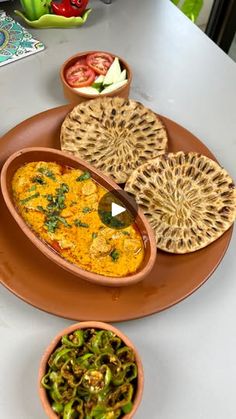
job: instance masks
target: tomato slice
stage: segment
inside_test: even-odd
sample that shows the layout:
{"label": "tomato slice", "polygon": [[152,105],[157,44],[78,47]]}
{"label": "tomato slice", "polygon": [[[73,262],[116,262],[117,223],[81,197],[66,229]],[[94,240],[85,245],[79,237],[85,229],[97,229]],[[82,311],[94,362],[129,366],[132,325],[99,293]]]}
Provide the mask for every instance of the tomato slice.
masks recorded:
{"label": "tomato slice", "polygon": [[54,239],[51,243],[51,247],[53,247],[53,249],[57,251],[59,253],[60,253],[62,249],[61,248],[59,242],[55,240]]}
{"label": "tomato slice", "polygon": [[79,64],[87,65],[86,58],[86,54],[85,56],[81,56],[81,57],[77,59],[76,64],[80,63]]}
{"label": "tomato slice", "polygon": [[78,61],[72,66],[67,70],[65,76],[68,83],[71,87],[83,87],[91,85],[95,79],[95,73],[88,65],[82,64]]}
{"label": "tomato slice", "polygon": [[86,62],[87,60],[87,65],[98,74],[103,75],[105,75],[110,67],[114,59],[113,58],[110,54],[103,53],[97,52],[98,53],[94,53],[87,55]]}

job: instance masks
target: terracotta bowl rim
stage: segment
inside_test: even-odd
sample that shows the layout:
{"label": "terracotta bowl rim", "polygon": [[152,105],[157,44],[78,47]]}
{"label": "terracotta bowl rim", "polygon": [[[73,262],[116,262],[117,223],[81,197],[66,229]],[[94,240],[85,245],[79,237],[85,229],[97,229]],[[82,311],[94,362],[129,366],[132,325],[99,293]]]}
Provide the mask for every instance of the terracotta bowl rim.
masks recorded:
{"label": "terracotta bowl rim", "polygon": [[[75,54],[74,55],[69,57],[61,66],[60,71],[60,77],[63,84],[75,95],[90,99],[95,98],[100,98],[107,97],[111,94],[113,95],[117,93],[119,93],[128,85],[130,85],[133,77],[133,73],[129,65],[126,60],[116,54],[107,51],[95,50],[88,50],[90,51],[85,51]],[[64,75],[64,71],[67,65],[73,60],[77,57],[81,57],[88,54],[95,53],[99,52],[108,54],[114,57],[114,58],[117,57],[127,71],[128,78],[126,79],[128,80],[126,84],[111,92],[107,94],[95,95],[94,95],[83,93],[78,92],[68,84]]]}
{"label": "terracotta bowl rim", "polygon": [[40,147],[29,147],[17,151],[8,158],[3,165],[1,173],[1,188],[4,199],[9,211],[21,229],[24,233],[42,253],[55,263],[62,268],[67,270],[76,276],[93,283],[97,285],[102,285],[114,287],[127,286],[137,283],[145,278],[153,268],[156,258],[156,244],[153,231],[141,209],[138,208],[137,216],[135,222],[138,224],[137,218],[142,222],[143,228],[148,239],[150,249],[149,252],[149,256],[144,266],[141,265],[139,269],[131,275],[120,277],[111,277],[87,271],[61,257],[60,255],[55,252],[35,234],[25,222],[22,217],[18,212],[11,196],[8,192],[8,178],[7,174],[8,170],[17,158],[21,156],[37,152],[43,152],[53,156],[54,161],[56,156],[61,156],[84,167],[104,181],[106,184],[105,189],[109,185],[112,189],[119,190],[123,190],[115,182],[95,168],[83,160],[62,151],[50,148]]}
{"label": "terracotta bowl rim", "polygon": [[58,415],[54,413],[52,409],[45,390],[41,384],[41,381],[46,371],[47,366],[47,362],[51,354],[59,343],[62,336],[69,333],[79,329],[92,328],[99,329],[103,329],[112,331],[119,337],[120,337],[125,344],[133,349],[135,356],[136,363],[138,368],[137,384],[137,388],[135,396],[133,403],[133,408],[131,412],[122,416],[122,419],[131,419],[137,410],[141,402],[143,393],[144,383],[144,372],[142,363],[141,358],[136,348],[130,339],[119,329],[109,324],[104,322],[94,321],[85,321],[76,323],[69,326],[60,331],[52,340],[46,348],[41,358],[39,366],[38,375],[38,391],[41,402],[44,409],[46,413],[50,419],[57,419]]}

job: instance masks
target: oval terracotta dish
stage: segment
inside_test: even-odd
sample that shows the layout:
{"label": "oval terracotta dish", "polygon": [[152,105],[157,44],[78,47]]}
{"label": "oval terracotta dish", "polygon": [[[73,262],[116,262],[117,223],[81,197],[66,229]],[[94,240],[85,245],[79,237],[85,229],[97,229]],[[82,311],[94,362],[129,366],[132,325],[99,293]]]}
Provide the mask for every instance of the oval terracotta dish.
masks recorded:
{"label": "oval terracotta dish", "polygon": [[132,72],[130,67],[126,61],[122,58],[117,55],[113,54],[109,52],[101,51],[85,51],[76,54],[72,56],[64,62],[60,70],[60,76],[63,87],[64,95],[66,99],[68,99],[70,103],[74,104],[78,104],[87,100],[97,98],[99,95],[92,95],[84,93],[79,92],[69,85],[66,79],[65,74],[68,68],[74,65],[77,60],[82,57],[94,53],[99,52],[111,55],[114,59],[116,56],[119,60],[122,70],[126,69],[127,73],[127,83],[121,87],[109,93],[105,93],[100,96],[102,97],[106,96],[111,97],[118,96],[124,98],[128,98],[129,96],[130,87],[132,79]]}
{"label": "oval terracotta dish", "polygon": [[[25,222],[17,210],[13,199],[12,188],[12,178],[17,169],[30,162],[44,161],[49,162],[55,162],[64,166],[80,169],[83,171],[89,171],[96,182],[109,191],[115,191],[116,194],[123,190],[118,185],[89,164],[79,159],[60,151],[47,148],[35,147],[20,150],[7,159],[3,167],[1,174],[1,184],[3,196],[6,204],[8,208],[15,220],[26,235],[43,254],[60,266],[75,275],[86,280],[97,284],[111,286],[125,286],[139,282],[147,276],[151,270],[155,262],[156,256],[156,246],[153,232],[141,210],[135,213],[135,222],[143,239],[144,249],[144,258],[138,270],[132,274],[121,277],[111,277],[98,274],[85,270],[61,257],[58,253],[53,250],[36,235]],[[120,201],[129,209],[131,213],[135,211],[122,193],[119,197]]]}
{"label": "oval terracotta dish", "polygon": [[47,415],[51,419],[57,419],[58,415],[54,413],[50,404],[45,388],[42,386],[41,381],[47,370],[47,363],[51,354],[55,350],[59,343],[63,335],[67,335],[73,333],[75,330],[91,328],[98,329],[104,329],[112,332],[116,335],[123,341],[125,345],[129,347],[133,350],[138,371],[137,380],[137,386],[136,391],[133,402],[133,407],[131,412],[122,416],[122,419],[131,419],[134,415],[137,410],[142,398],[144,383],[144,375],[142,363],[139,355],[136,348],[126,335],[125,335],[118,329],[106,323],[101,322],[89,321],[78,323],[72,325],[58,333],[58,334],[51,342],[45,351],[41,360],[39,368],[38,381],[39,395],[44,409]]}

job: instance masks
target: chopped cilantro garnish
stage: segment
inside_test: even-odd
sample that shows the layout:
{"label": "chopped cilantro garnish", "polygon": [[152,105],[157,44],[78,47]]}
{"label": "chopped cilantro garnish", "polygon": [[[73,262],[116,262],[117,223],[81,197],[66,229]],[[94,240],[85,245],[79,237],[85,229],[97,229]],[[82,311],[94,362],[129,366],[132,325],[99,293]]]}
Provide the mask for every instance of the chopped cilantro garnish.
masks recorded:
{"label": "chopped cilantro garnish", "polygon": [[58,221],[59,221],[67,227],[72,227],[70,225],[64,217],[58,216],[57,217]]}
{"label": "chopped cilantro garnish", "polygon": [[90,172],[86,171],[75,180],[77,181],[83,181],[88,179],[92,177],[91,176]]}
{"label": "chopped cilantro garnish", "polygon": [[35,183],[39,183],[37,184],[44,185],[46,183],[41,176],[36,176],[31,180]]}
{"label": "chopped cilantro garnish", "polygon": [[83,213],[89,213],[93,210],[92,209],[88,207],[84,207],[82,210]]}
{"label": "chopped cilantro garnish", "polygon": [[66,207],[64,202],[65,200],[65,192],[66,194],[69,190],[68,184],[62,183],[59,188],[56,189],[56,195],[54,196],[51,194],[47,194],[46,197],[49,202],[48,207],[47,207],[49,211],[64,209]]}
{"label": "chopped cilantro garnish", "polygon": [[35,191],[36,189],[36,185],[32,185],[29,189],[28,191],[31,192],[31,191]]}
{"label": "chopped cilantro garnish", "polygon": [[127,231],[122,231],[123,234],[126,235],[130,236],[130,233]]}
{"label": "chopped cilantro garnish", "polygon": [[92,238],[94,239],[99,235],[97,233],[93,232],[92,234]]}
{"label": "chopped cilantro garnish", "polygon": [[46,218],[45,223],[44,223],[47,228],[49,232],[55,232],[56,228],[58,228],[58,224],[61,223],[65,225],[67,227],[71,227],[66,220],[62,217],[58,215],[50,214],[48,214]]}
{"label": "chopped cilantro garnish", "polygon": [[58,226],[58,220],[57,216],[49,216],[51,215],[47,216],[45,223],[44,223],[47,228],[48,231],[52,233],[54,233],[56,229]]}
{"label": "chopped cilantro garnish", "polygon": [[117,261],[120,255],[118,251],[119,250],[114,249],[110,254],[111,257],[114,262]]}
{"label": "chopped cilantro garnish", "polygon": [[40,195],[37,191],[35,194],[30,196],[26,198],[21,200],[20,202],[21,204],[25,204],[26,203],[32,199],[36,198]]}
{"label": "chopped cilantro garnish", "polygon": [[52,200],[53,202],[53,195],[51,194],[46,194],[48,195],[44,195],[47,199],[47,200],[51,202]]}
{"label": "chopped cilantro garnish", "polygon": [[50,170],[45,167],[40,167],[39,169],[38,167],[38,172],[42,173],[44,175],[49,178],[50,178],[55,181],[56,181],[55,174]]}
{"label": "chopped cilantro garnish", "polygon": [[80,220],[78,219],[74,221],[75,226],[79,227],[83,227],[86,228],[90,226],[86,223],[84,223]]}
{"label": "chopped cilantro garnish", "polygon": [[57,193],[59,194],[63,194],[68,192],[69,190],[69,188],[67,184],[63,183],[62,183],[59,188],[56,189]]}
{"label": "chopped cilantro garnish", "polygon": [[37,206],[36,208],[40,211],[44,213],[46,212],[46,208],[45,210],[42,206]]}
{"label": "chopped cilantro garnish", "polygon": [[111,211],[100,210],[99,208],[99,214],[104,224],[105,224],[111,228],[120,228],[125,227],[125,225],[122,221],[115,217],[112,217],[112,215]]}

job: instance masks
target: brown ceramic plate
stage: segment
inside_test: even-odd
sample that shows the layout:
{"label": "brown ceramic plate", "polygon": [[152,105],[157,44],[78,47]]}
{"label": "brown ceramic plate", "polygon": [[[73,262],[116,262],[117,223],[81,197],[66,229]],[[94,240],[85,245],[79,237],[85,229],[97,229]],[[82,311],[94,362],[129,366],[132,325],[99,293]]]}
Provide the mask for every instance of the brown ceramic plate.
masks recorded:
{"label": "brown ceramic plate", "polygon": [[26,235],[35,245],[39,250],[51,260],[74,275],[78,276],[83,279],[96,284],[110,286],[127,286],[138,282],[144,279],[151,271],[155,262],[156,256],[156,244],[153,232],[146,218],[140,209],[136,210],[130,206],[131,211],[135,219],[135,223],[142,237],[145,252],[143,261],[137,271],[121,278],[117,277],[111,277],[97,274],[91,271],[87,271],[72,263],[62,257],[48,245],[37,236],[25,222],[17,210],[12,193],[12,180],[15,172],[26,163],[32,162],[43,161],[56,162],[61,165],[86,171],[87,170],[91,173],[92,179],[108,191],[115,191],[118,195],[117,197],[126,207],[125,196],[119,193],[121,189],[117,184],[98,170],[86,162],[68,154],[51,148],[39,147],[32,147],[19,150],[8,158],[3,167],[1,173],[1,184],[2,194],[10,212],[17,223]]}
{"label": "brown ceramic plate", "polygon": [[[144,281],[128,287],[116,288],[109,288],[95,285],[81,279],[60,268],[47,258],[29,241],[13,219],[1,197],[0,202],[1,221],[0,226],[0,280],[8,289],[27,302],[39,308],[62,317],[79,320],[91,319],[105,321],[122,321],[142,317],[165,309],[177,303],[192,293],[204,283],[214,271],[224,256],[230,241],[233,229],[230,229],[216,241],[205,248],[194,253],[183,255],[176,255],[158,251],[156,263],[153,270]],[[24,147],[44,146],[60,149],[59,140],[60,126],[72,105],[68,105],[46,111],[23,122],[6,134],[0,141],[0,166],[13,153]],[[169,151],[196,151],[214,159],[212,153],[195,137],[189,132],[169,119],[162,117],[169,134]]]}

